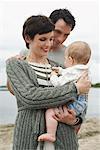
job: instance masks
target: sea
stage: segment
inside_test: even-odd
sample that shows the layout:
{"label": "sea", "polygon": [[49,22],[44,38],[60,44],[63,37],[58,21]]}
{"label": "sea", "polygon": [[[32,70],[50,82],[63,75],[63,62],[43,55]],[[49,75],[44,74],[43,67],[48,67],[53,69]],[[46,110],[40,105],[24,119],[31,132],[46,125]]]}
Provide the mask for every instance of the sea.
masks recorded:
{"label": "sea", "polygon": [[[15,96],[11,95],[9,91],[0,91],[0,124],[14,124],[15,122],[16,117],[17,113],[17,107],[16,100]],[[100,117],[100,88],[91,88],[89,93],[88,102],[88,109],[86,117],[89,118],[96,117]]]}

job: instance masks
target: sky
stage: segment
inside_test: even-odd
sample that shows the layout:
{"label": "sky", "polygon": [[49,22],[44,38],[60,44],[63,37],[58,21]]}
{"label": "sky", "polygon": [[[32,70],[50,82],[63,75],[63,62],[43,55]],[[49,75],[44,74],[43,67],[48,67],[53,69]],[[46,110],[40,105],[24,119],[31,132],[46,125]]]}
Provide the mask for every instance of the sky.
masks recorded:
{"label": "sky", "polygon": [[67,40],[64,43],[66,46],[72,42],[74,41],[81,40],[88,42],[91,48],[92,52],[92,54],[90,62],[91,77],[93,82],[96,83],[96,82],[100,82],[100,71],[97,69],[100,68],[100,61],[99,40],[99,33],[100,35],[99,24],[100,23],[99,16],[100,12],[99,11],[99,0],[32,0],[11,0],[13,1],[7,0],[1,0],[0,3],[0,81],[3,85],[4,84],[6,83],[5,64],[5,60],[12,56],[19,54],[21,50],[26,48],[25,45],[24,41],[22,37],[22,27],[24,22],[29,16],[34,15],[40,14],[44,15],[49,16],[52,11],[56,9],[62,8],[66,8],[71,11],[71,12],[74,16],[76,20],[76,25],[74,29],[71,33]]}

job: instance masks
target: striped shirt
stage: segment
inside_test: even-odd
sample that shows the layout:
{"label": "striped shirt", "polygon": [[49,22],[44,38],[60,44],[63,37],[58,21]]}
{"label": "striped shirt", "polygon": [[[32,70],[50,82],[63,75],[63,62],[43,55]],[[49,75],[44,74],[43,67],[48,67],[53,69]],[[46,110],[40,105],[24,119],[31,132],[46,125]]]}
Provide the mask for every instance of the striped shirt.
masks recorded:
{"label": "striped shirt", "polygon": [[50,81],[50,77],[52,69],[51,71],[51,65],[49,64],[42,64],[30,62],[28,62],[29,64],[32,68],[32,70],[33,68],[37,76],[38,84],[42,87],[49,87],[53,86]]}

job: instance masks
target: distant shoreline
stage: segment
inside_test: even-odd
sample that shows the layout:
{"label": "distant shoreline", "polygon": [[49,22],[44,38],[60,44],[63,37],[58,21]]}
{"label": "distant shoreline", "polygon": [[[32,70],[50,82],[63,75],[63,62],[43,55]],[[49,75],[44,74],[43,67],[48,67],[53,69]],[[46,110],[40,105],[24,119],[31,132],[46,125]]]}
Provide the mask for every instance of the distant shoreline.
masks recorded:
{"label": "distant shoreline", "polygon": [[90,85],[94,88],[100,88],[100,83],[96,83],[94,84]]}
{"label": "distant shoreline", "polygon": [[0,89],[0,91],[8,91],[8,89]]}
{"label": "distant shoreline", "polygon": [[0,85],[0,91],[8,91],[8,89],[6,85],[2,85],[1,87]]}
{"label": "distant shoreline", "polygon": [[0,91],[8,91],[8,88],[6,87],[0,87]]}

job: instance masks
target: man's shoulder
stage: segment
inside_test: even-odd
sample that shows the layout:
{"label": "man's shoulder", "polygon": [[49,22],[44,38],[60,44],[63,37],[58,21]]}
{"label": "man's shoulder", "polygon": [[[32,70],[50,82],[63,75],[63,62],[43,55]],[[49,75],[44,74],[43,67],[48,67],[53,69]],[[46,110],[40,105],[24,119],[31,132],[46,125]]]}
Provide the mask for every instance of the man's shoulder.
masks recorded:
{"label": "man's shoulder", "polygon": [[63,43],[60,48],[60,49],[66,51],[64,50],[68,47],[67,46],[66,47]]}
{"label": "man's shoulder", "polygon": [[50,62],[51,66],[56,67],[61,66],[59,67],[64,67],[62,65],[50,59],[49,60],[49,64]]}
{"label": "man's shoulder", "polygon": [[20,51],[19,55],[22,56],[26,57],[28,54],[29,50],[28,49],[24,49]]}
{"label": "man's shoulder", "polygon": [[66,46],[62,44],[56,51],[56,52],[60,53],[58,52],[64,53],[67,47]]}

